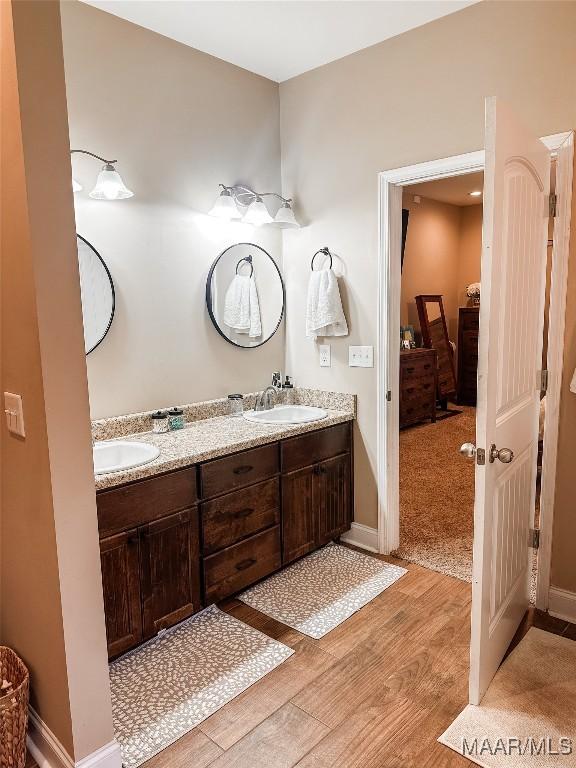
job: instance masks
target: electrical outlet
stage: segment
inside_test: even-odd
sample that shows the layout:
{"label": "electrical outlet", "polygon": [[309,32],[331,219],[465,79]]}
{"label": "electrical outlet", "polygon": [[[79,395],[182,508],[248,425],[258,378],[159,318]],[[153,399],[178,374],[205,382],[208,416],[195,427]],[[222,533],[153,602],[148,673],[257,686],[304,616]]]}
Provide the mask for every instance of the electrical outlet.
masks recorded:
{"label": "electrical outlet", "polygon": [[329,344],[319,345],[319,363],[321,367],[331,367],[331,348]]}
{"label": "electrical outlet", "polygon": [[373,367],[373,346],[349,346],[349,367],[367,367],[369,368]]}

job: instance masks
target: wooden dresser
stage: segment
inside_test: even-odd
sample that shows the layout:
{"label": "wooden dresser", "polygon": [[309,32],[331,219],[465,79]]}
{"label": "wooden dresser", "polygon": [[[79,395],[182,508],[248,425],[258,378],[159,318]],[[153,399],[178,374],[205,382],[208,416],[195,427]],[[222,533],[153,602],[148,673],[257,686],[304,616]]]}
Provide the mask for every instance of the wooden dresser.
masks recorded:
{"label": "wooden dresser", "polygon": [[476,405],[477,393],[478,342],[479,336],[479,307],[466,307],[459,309],[458,340],[458,403],[469,405]]}
{"label": "wooden dresser", "polygon": [[430,418],[433,423],[436,419],[437,359],[436,349],[414,349],[400,351],[400,429]]}

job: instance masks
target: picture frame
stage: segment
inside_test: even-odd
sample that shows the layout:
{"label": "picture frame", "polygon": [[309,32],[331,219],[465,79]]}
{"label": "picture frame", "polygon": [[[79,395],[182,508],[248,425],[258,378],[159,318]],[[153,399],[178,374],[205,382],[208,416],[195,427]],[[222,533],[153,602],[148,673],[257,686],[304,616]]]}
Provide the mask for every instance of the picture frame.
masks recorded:
{"label": "picture frame", "polygon": [[412,325],[400,326],[400,333],[401,349],[411,349],[416,348],[414,327]]}

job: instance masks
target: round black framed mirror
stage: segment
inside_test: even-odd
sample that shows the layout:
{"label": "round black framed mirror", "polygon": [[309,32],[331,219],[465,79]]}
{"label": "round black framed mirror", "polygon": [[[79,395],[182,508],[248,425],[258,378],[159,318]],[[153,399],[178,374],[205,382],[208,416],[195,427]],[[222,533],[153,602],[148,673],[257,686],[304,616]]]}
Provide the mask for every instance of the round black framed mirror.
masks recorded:
{"label": "round black framed mirror", "polygon": [[109,269],[100,255],[92,245],[83,237],[77,234],[77,244],[85,346],[86,355],[92,352],[103,340],[109,331],[114,317],[115,307],[115,293],[114,284]]}
{"label": "round black framed mirror", "polygon": [[208,274],[206,286],[206,303],[209,315],[218,333],[229,343],[241,348],[253,348],[261,346],[272,338],[280,326],[284,314],[285,302],[285,287],[279,268],[270,254],[260,246],[252,243],[237,243],[225,249],[214,261]]}

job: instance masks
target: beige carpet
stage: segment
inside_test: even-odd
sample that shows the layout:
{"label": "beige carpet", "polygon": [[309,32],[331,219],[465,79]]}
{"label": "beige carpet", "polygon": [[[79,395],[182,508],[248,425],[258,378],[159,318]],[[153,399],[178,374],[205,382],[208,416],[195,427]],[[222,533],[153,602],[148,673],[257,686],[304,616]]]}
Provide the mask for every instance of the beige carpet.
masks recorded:
{"label": "beige carpet", "polygon": [[460,456],[459,449],[463,442],[475,442],[475,407],[457,406],[462,413],[440,421],[400,431],[400,548],[392,554],[425,567],[471,582],[472,559],[474,492],[474,461]]}
{"label": "beige carpet", "polygon": [[[462,413],[439,421],[434,424],[427,423],[400,431],[400,548],[391,554],[435,571],[470,582],[472,573],[474,486],[475,462],[460,455],[459,448],[465,442],[475,442],[475,429],[476,409],[472,407],[457,406]],[[537,556],[534,552],[530,591],[531,603],[535,602],[536,588]],[[535,521],[537,527],[539,510],[537,505]]]}
{"label": "beige carpet", "polygon": [[499,669],[480,706],[468,706],[438,740],[483,768],[576,768],[576,642],[532,627],[527,634]]}
{"label": "beige carpet", "polygon": [[301,559],[239,595],[239,599],[259,611],[315,639],[320,638],[344,621],[403,576],[407,571],[403,568],[387,563],[337,544],[330,544]]}

